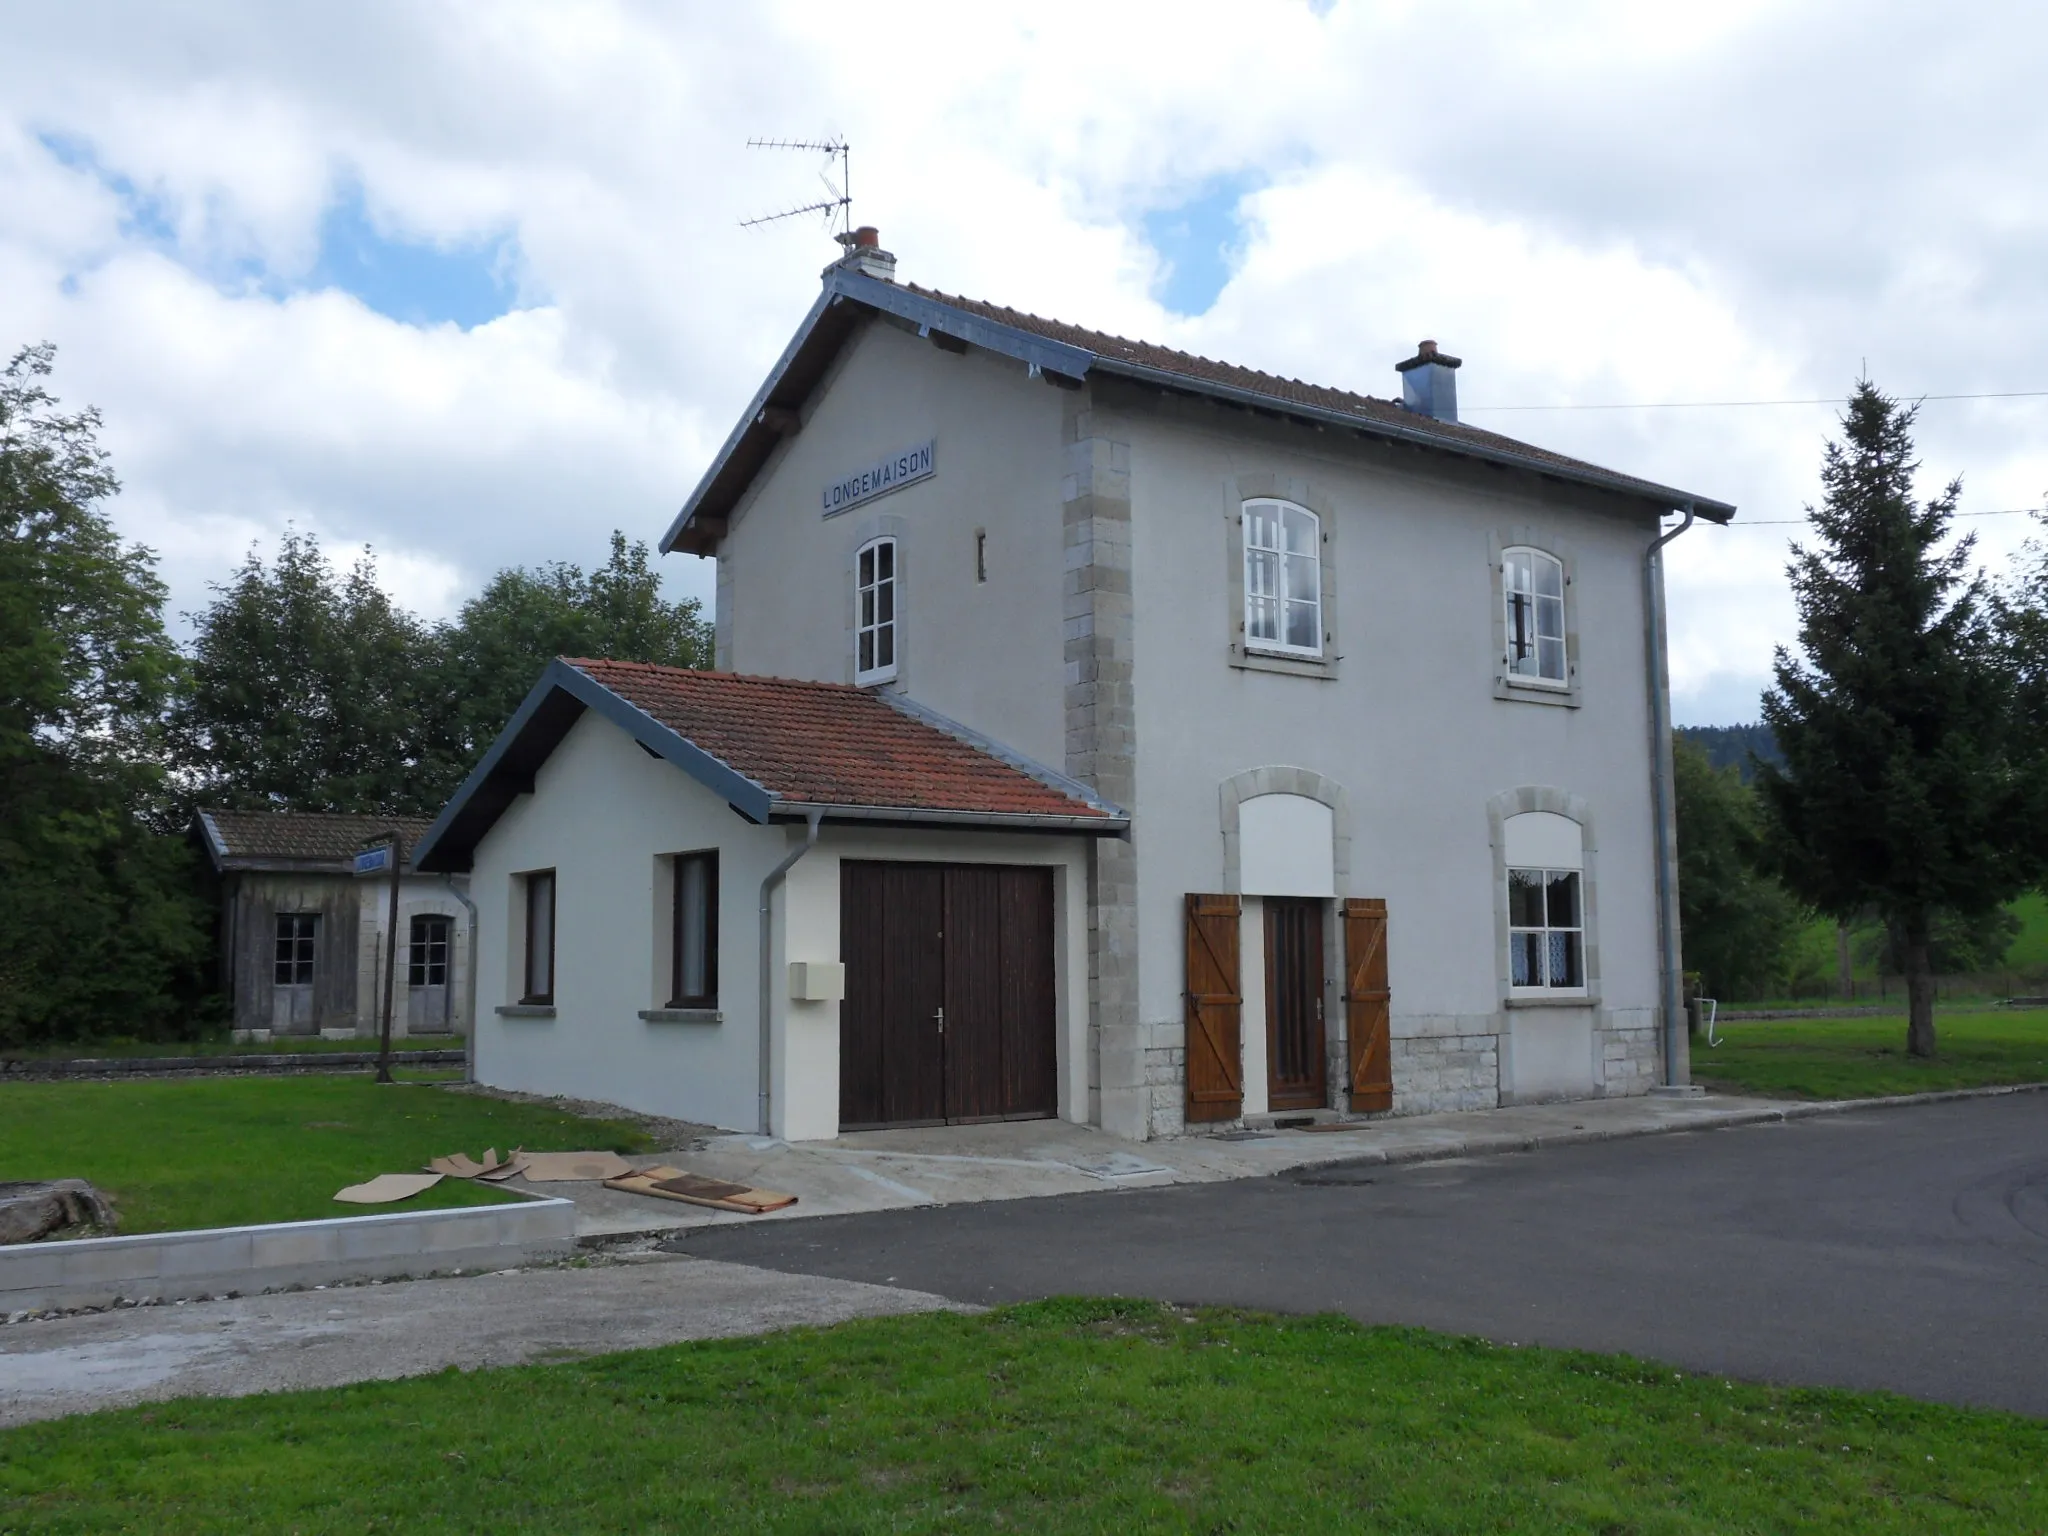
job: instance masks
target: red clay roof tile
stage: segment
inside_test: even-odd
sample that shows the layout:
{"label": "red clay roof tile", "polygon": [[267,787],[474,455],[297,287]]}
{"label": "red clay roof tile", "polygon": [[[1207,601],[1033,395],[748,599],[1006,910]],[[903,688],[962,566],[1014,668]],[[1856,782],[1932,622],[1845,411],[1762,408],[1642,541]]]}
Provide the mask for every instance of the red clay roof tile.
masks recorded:
{"label": "red clay roof tile", "polygon": [[683,669],[631,662],[565,657],[566,662],[740,774],[786,802],[976,814],[1105,818],[1106,812],[951,734],[899,711],[873,692],[848,685]]}

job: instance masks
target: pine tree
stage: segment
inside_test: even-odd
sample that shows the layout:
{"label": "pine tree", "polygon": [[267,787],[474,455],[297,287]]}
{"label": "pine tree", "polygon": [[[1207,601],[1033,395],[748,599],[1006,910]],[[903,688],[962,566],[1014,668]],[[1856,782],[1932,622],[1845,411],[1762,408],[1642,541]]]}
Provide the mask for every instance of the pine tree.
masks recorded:
{"label": "pine tree", "polygon": [[1758,780],[1777,863],[1793,893],[1822,911],[1845,920],[1868,906],[1882,917],[1904,964],[1909,999],[1908,1052],[1930,1058],[1936,1051],[1930,947],[1938,914],[1981,915],[2031,884],[2023,752],[2015,679],[1966,536],[1945,549],[1961,481],[1920,505],[1914,499],[1913,411],[1863,381],[1842,416],[1843,440],[1827,445],[1822,471],[1823,503],[1811,512],[1818,542],[1795,547],[1788,570],[1800,618],[1798,659],[1781,647],[1763,711],[1783,754],[1784,766],[1760,764]]}

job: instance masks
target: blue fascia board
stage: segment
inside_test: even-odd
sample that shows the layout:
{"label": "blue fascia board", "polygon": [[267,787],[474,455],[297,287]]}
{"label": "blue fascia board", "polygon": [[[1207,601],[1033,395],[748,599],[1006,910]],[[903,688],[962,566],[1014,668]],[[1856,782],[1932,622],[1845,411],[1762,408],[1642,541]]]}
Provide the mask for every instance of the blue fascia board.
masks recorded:
{"label": "blue fascia board", "polygon": [[777,797],[768,788],[745,776],[579,669],[557,660],[565,676],[557,684],[725,800],[736,811],[754,824],[765,824]]}
{"label": "blue fascia board", "polygon": [[508,723],[414,849],[411,861],[416,868],[426,868],[441,840],[477,793],[489,782],[545,702],[559,690],[608,719],[723,798],[746,819],[759,825],[767,822],[775,797],[763,786],[741,774],[559,657],[548,667]]}
{"label": "blue fascia board", "polygon": [[1436,449],[1458,456],[1527,470],[1559,480],[1596,487],[1643,500],[1666,503],[1675,510],[1691,505],[1700,516],[1725,525],[1736,512],[1734,505],[1592,467],[1578,469],[1533,456],[1450,438],[1436,432],[1272,396],[1263,392],[1116,359],[1097,357],[1097,365],[1102,371],[1176,391],[1209,396],[1237,404]]}
{"label": "blue fascia board", "polygon": [[820,319],[833,301],[833,293],[828,287],[815,302],[750,402],[745,412],[662,537],[658,547],[660,553],[672,553],[677,538],[750,430],[761,430],[759,419],[769,399],[810,337]]}
{"label": "blue fascia board", "polygon": [[934,330],[1023,362],[1036,369],[1075,378],[1084,377],[1097,358],[1095,353],[994,322],[850,269],[830,269],[823,290],[700,480],[661,538],[659,552],[672,553],[681,534],[750,432],[771,430],[760,422],[763,410],[808,342],[825,312],[838,303],[852,301],[912,323],[923,332]]}
{"label": "blue fascia board", "polygon": [[828,290],[904,319],[926,330],[937,331],[1041,369],[1078,379],[1084,377],[1098,359],[1094,352],[981,317],[892,283],[848,270],[834,271]]}
{"label": "blue fascia board", "polygon": [[414,849],[412,863],[423,869],[454,820],[489,779],[557,684],[557,672],[569,670],[557,659],[550,664],[478,763],[466,777]]}

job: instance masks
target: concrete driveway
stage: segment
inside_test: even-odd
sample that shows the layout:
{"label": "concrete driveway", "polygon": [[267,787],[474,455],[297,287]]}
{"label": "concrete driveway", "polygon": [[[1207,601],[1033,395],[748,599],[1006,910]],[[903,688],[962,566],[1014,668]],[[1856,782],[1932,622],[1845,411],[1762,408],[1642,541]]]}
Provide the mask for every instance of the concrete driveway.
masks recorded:
{"label": "concrete driveway", "polygon": [[950,1308],[956,1304],[912,1290],[757,1270],[654,1253],[583,1268],[552,1268],[139,1308],[15,1323],[0,1329],[0,1426],[133,1403],[187,1395],[232,1396],[404,1377],[443,1369],[512,1365],[882,1315]]}
{"label": "concrete driveway", "polygon": [[1870,1388],[2048,1416],[2048,1092],[1843,1113],[1694,1134],[1664,1135],[1448,1161],[1299,1170],[1256,1179],[1004,1204],[957,1205],[750,1227],[691,1228],[670,1241],[688,1253],[799,1273],[914,1287],[966,1302],[990,1303],[1068,1293],[1123,1294],[1296,1312],[1325,1311],[1512,1340],[1636,1354],[1758,1380]]}

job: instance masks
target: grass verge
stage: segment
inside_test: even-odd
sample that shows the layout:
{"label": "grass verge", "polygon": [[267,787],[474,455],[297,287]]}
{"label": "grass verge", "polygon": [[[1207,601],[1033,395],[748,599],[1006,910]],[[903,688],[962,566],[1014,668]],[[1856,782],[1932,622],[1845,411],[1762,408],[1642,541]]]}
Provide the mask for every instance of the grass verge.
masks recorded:
{"label": "grass verge", "polygon": [[1281,1319],[1117,1301],[1050,1301],[973,1317],[931,1314],[599,1358],[240,1400],[193,1399],[0,1432],[0,1528],[19,1531],[462,1530],[581,1532],[1321,1531],[1690,1533],[1743,1531],[1978,1532],[2048,1526],[2048,1425],[2014,1416],[1918,1404],[1887,1395],[1750,1387],[1624,1358],[1505,1347],[1329,1318]]}
{"label": "grass verge", "polygon": [[366,1074],[176,1080],[16,1082],[0,1084],[0,1180],[83,1177],[114,1198],[122,1234],[481,1204],[517,1197],[453,1179],[396,1206],[360,1207],[336,1204],[334,1191],[382,1172],[412,1171],[441,1153],[524,1146],[530,1150],[647,1150],[647,1137],[632,1125],[442,1089],[450,1075],[400,1071],[398,1084],[379,1087]]}
{"label": "grass verge", "polygon": [[1905,1051],[1906,1020],[1897,1016],[1731,1022],[1718,1026],[1723,1043],[1710,1049],[1700,1037],[1693,1041],[1692,1066],[1695,1080],[1721,1091],[1812,1099],[1847,1099],[2048,1080],[2048,1009],[1936,1014],[1938,1054],[1933,1060],[1912,1059]]}

